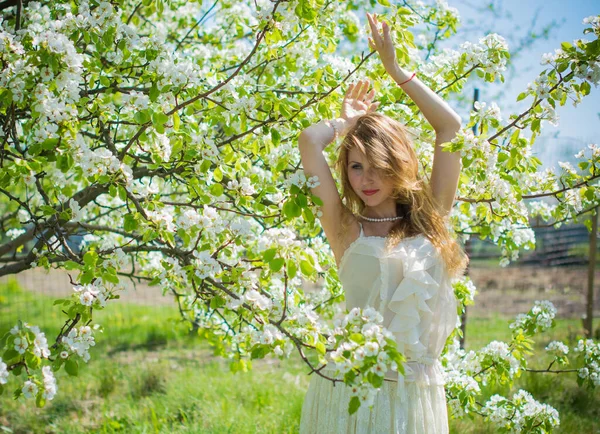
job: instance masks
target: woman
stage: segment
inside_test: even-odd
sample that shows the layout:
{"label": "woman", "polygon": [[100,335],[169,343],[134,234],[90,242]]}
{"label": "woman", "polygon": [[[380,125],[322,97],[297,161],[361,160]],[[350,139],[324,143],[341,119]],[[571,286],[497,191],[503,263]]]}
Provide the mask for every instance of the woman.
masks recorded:
{"label": "woman", "polygon": [[[316,374],[312,377],[302,410],[300,433],[386,433],[437,434],[449,432],[443,379],[439,359],[447,338],[456,326],[456,300],[449,279],[462,275],[469,260],[448,230],[447,218],[454,201],[461,165],[460,154],[442,151],[441,144],[452,140],[460,128],[461,119],[447,104],[416,77],[397,65],[394,46],[387,23],[383,22],[381,34],[376,15],[367,15],[373,38],[369,38],[370,47],[377,51],[387,72],[415,102],[437,134],[430,182],[426,183],[419,176],[417,159],[404,126],[398,122],[375,112],[374,91],[367,92],[369,84],[366,80],[349,86],[342,105],[341,116],[337,119],[319,122],[303,131],[298,139],[302,162],[306,176],[318,176],[320,184],[311,191],[323,200],[321,222],[335,257],[348,308],[374,306],[384,318],[383,325],[394,334],[399,350],[406,356],[405,375],[389,370],[371,407],[364,405],[353,415],[347,414],[351,388],[340,382],[336,384]],[[322,150],[339,135],[344,137],[336,164],[343,190],[341,198]],[[334,362],[321,371],[330,378],[338,374]]]}

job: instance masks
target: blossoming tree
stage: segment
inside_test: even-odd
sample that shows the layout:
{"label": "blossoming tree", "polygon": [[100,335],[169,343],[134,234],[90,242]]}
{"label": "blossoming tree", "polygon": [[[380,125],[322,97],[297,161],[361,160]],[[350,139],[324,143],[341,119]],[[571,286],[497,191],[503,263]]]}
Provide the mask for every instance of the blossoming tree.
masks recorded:
{"label": "blossoming tree", "polygon": [[[75,376],[95,342],[92,311],[111,306],[128,280],[146,281],[173,295],[183,317],[211,343],[217,353],[230,358],[232,370],[249,370],[252,360],[270,355],[301,358],[319,376],[325,363],[335,363],[355,392],[348,411],[370,404],[387,368],[402,370],[403,357],[374,309],[339,312],[343,296],[332,255],[318,224],[320,199],[309,192],[317,180],[304,177],[296,144],[298,132],[318,119],[336,116],[346,83],[366,76],[376,84],[382,111],[411,127],[425,177],[433,156],[433,131],[399,88],[383,78],[383,68],[368,50],[343,59],[335,54],[339,42],[367,39],[354,10],[375,2],[308,0],[214,1],[203,5],[181,0],[42,2],[4,1],[0,28],[0,218],[4,234],[0,244],[0,275],[10,275],[36,267],[70,269],[75,277],[72,296],[55,302],[66,315],[63,328],[50,344],[37,326],[20,321],[0,339],[0,394],[6,387],[41,407],[58,392],[54,372],[62,369]],[[592,38],[566,42],[542,59],[543,71],[517,99],[526,101],[524,111],[503,116],[496,105],[481,103],[456,139],[445,146],[462,152],[463,170],[452,226],[464,240],[474,233],[502,246],[502,266],[536,244],[528,222],[533,215],[557,224],[574,219],[598,205],[599,149],[593,144],[576,155],[583,175],[564,162],[560,173],[538,170],[541,163],[530,151],[545,122],[556,123],[558,106],[580,102],[600,80],[600,17],[585,18],[583,32]],[[464,352],[450,341],[444,358],[448,398],[456,416],[478,413],[507,429],[547,431],[558,424],[558,413],[523,391],[477,404],[482,387],[491,382],[508,383],[530,368],[527,359],[533,336],[552,326],[555,309],[545,301],[515,320],[511,342],[492,342],[480,351]],[[445,98],[458,93],[474,74],[489,82],[501,79],[510,55],[505,39],[495,33],[455,49],[440,50],[434,42],[452,37],[460,21],[456,10],[439,1],[433,6],[407,0],[396,6],[381,0],[398,44],[398,58]],[[581,341],[574,350],[579,383],[598,386],[600,347],[592,341]],[[467,277],[453,283],[462,307],[472,301],[474,284]],[[559,367],[568,362],[569,348],[559,341],[547,346]],[[425,47],[408,29],[420,23],[437,36]],[[304,293],[301,289],[302,278],[313,282],[321,276],[325,283],[321,291]],[[547,196],[557,199],[555,206],[543,201]],[[470,132],[476,122],[481,134]]]}

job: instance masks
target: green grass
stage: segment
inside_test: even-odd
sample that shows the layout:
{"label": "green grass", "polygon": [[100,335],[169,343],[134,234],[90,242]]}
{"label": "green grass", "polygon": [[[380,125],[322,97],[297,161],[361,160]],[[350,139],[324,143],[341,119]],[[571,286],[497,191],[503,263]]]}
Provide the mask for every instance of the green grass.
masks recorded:
{"label": "green grass", "polygon": [[[496,393],[509,397],[519,389],[528,390],[537,401],[549,404],[559,411],[561,423],[555,433],[600,433],[600,389],[588,390],[579,387],[576,382],[576,374],[523,373],[511,388],[499,386],[487,389],[484,394],[485,399]],[[557,318],[555,328],[537,336],[535,343],[535,354],[539,358],[529,359],[529,367],[533,369],[546,369],[551,360],[545,353],[544,349],[550,341],[561,340],[572,348],[582,336],[581,319]],[[466,350],[477,350],[493,340],[509,341],[510,337],[509,323],[514,319],[497,315],[490,318],[469,317],[466,338]],[[476,416],[473,422],[469,419],[451,421],[451,431],[463,434],[473,434],[496,433],[494,425],[482,423],[480,416]],[[554,365],[552,369],[560,369]]]}
{"label": "green grass", "polygon": [[[0,399],[0,427],[8,427],[14,433],[76,433],[87,432],[110,433],[116,432],[135,433],[290,433],[297,432],[303,398],[309,382],[301,364],[293,361],[255,361],[251,372],[233,374],[229,370],[227,361],[213,356],[208,344],[188,335],[186,326],[178,322],[178,312],[174,305],[153,307],[113,302],[105,310],[94,312],[94,321],[102,325],[106,332],[96,336],[97,344],[90,352],[91,361],[81,368],[79,377],[70,377],[62,370],[57,373],[58,394],[44,409],[36,409],[31,401],[14,401],[11,396],[16,384],[14,377],[9,377],[9,386]],[[52,299],[23,291],[14,283],[0,286],[0,335],[4,334],[20,319],[40,326],[51,345],[66,317],[57,306],[52,307]]]}
{"label": "green grass", "polygon": [[[44,409],[38,409],[29,401],[11,399],[11,392],[16,386],[15,378],[10,377],[7,391],[0,398],[0,433],[7,429],[14,433],[117,433],[294,433],[298,431],[302,404],[309,380],[306,367],[297,360],[254,361],[253,370],[247,373],[231,373],[225,360],[213,356],[208,344],[188,335],[186,326],[180,323],[176,306],[140,306],[113,301],[105,310],[95,312],[94,319],[106,329],[105,334],[96,335],[97,345],[92,350],[90,363],[81,368],[79,377],[68,377],[62,370],[57,374],[58,394]],[[600,416],[600,396],[598,391],[589,392],[576,387],[574,375],[524,374],[512,390],[523,388],[531,392],[536,399],[553,405],[561,413],[561,433],[597,433]],[[15,283],[0,285],[0,333],[4,333],[14,325],[18,318],[40,326],[51,344],[65,319],[58,306],[52,306],[52,299],[21,290]],[[469,318],[467,333],[467,348],[479,348],[492,340],[508,339],[511,333],[507,326],[510,319],[497,316],[490,318]],[[577,319],[558,319],[556,328],[540,337],[536,345],[538,352],[551,340],[558,339],[575,344],[581,322]],[[451,420],[451,433],[494,433],[494,429],[478,417],[474,420]],[[507,394],[507,389],[498,388],[487,392],[486,397],[494,393]],[[547,367],[547,360],[543,358],[531,366]]]}

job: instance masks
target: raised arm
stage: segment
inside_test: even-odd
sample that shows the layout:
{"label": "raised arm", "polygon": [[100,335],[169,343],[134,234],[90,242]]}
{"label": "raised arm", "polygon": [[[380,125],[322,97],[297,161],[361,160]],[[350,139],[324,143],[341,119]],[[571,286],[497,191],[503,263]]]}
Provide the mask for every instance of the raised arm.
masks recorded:
{"label": "raised arm", "polygon": [[398,65],[395,54],[395,49],[388,24],[382,21],[383,34],[379,33],[377,16],[366,13],[373,37],[369,39],[370,47],[377,51],[387,72],[394,81],[398,83],[419,108],[436,133],[433,165],[430,182],[434,198],[439,206],[440,213],[445,216],[450,212],[454,202],[460,174],[461,166],[460,152],[443,152],[441,145],[452,140],[461,127],[461,119],[455,111],[438,95],[411,73]]}
{"label": "raised arm", "polygon": [[322,120],[312,125],[301,132],[298,141],[303,169],[307,177],[317,176],[320,184],[315,187],[311,188],[311,192],[323,201],[320,220],[330,245],[339,264],[345,246],[345,240],[338,239],[339,227],[344,209],[343,205],[329,166],[323,152],[329,143],[333,142],[336,129],[341,138],[354,124],[357,118],[368,111],[374,111],[380,103],[373,103],[374,91],[367,93],[369,81],[361,81],[356,84],[351,84],[348,89],[344,98],[340,117],[332,120]]}

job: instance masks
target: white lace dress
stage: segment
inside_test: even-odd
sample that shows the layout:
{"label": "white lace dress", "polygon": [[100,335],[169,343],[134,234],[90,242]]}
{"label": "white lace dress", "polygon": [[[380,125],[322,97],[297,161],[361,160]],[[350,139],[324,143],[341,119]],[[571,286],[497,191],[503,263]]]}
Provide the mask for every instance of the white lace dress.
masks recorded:
{"label": "white lace dress", "polygon": [[[372,409],[364,405],[353,415],[347,414],[351,388],[339,382],[334,386],[332,382],[313,373],[303,405],[300,428],[300,434],[351,433],[364,434],[368,433],[437,434],[448,433],[448,419],[442,369],[439,359],[447,338],[457,324],[457,303],[441,256],[435,246],[423,235],[403,239],[389,252],[385,253],[385,237],[365,236],[361,225],[360,235],[346,250],[341,261],[338,274],[346,295],[346,309],[375,307],[384,317],[383,325],[394,334],[399,351],[407,358],[404,377],[391,370],[386,373],[384,382],[375,399]],[[324,368],[323,373],[333,377],[334,366]]]}

